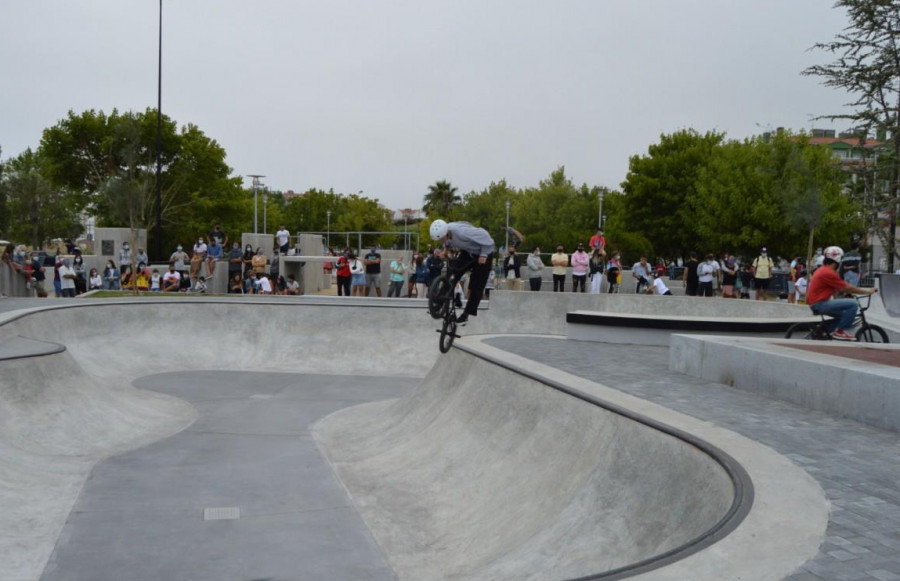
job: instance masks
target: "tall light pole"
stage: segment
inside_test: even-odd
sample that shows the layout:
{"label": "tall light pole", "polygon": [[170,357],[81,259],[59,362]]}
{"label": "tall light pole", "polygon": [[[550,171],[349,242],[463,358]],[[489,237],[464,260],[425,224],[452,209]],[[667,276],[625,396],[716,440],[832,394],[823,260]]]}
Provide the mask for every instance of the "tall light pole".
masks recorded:
{"label": "tall light pole", "polygon": [[263,186],[263,211],[264,233],[268,232],[267,227],[267,210],[268,188],[265,186]]}
{"label": "tall light pole", "polygon": [[603,229],[602,208],[603,201],[604,197],[604,192],[602,189],[598,191],[599,208],[598,211],[598,229]]}
{"label": "tall light pole", "polygon": [[256,174],[248,174],[247,177],[253,178],[252,185],[253,190],[254,194],[254,234],[258,234],[258,188],[261,183],[259,179],[267,176]]}
{"label": "tall light pole", "polygon": [[156,260],[163,260],[162,243],[161,202],[161,153],[162,139],[161,134],[162,130],[161,109],[161,72],[162,54],[161,50],[162,40],[162,0],[159,0],[159,31],[158,54],[158,89],[157,124],[156,147],[156,181],[155,185],[156,189]]}
{"label": "tall light pole", "polygon": [[408,214],[404,213],[404,237],[405,241],[404,246],[404,250],[409,250],[409,240],[407,230],[408,218]]}
{"label": "tall light pole", "polygon": [[327,246],[330,250],[330,220],[332,212],[331,210],[327,210],[326,215],[327,213],[327,225],[326,244],[326,248]]}
{"label": "tall light pole", "polygon": [[510,207],[511,203],[510,200],[506,200],[505,204],[506,212],[506,241],[505,245],[507,252],[509,247],[509,217]]}

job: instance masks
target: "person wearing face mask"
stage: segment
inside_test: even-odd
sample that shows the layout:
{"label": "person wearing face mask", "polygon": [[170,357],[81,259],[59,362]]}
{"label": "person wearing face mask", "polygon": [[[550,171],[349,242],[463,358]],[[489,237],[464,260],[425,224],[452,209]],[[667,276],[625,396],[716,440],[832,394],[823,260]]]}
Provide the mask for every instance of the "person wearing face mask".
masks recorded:
{"label": "person wearing face mask", "polygon": [[520,260],[516,252],[515,247],[509,247],[508,255],[503,262],[503,266],[504,276],[507,282],[507,289],[513,291],[519,291],[520,269],[521,265]]}
{"label": "person wearing face mask", "polygon": [[572,254],[571,258],[573,285],[573,292],[579,292],[579,288],[582,293],[586,292],[586,282],[590,258],[588,254],[584,251],[584,245],[580,242],[577,246],[576,251]]}
{"label": "person wearing face mask", "polygon": [[150,264],[149,258],[147,254],[143,248],[138,248],[138,252],[135,256],[136,263],[143,263],[146,265]]}
{"label": "person wearing face mask", "polygon": [[206,258],[207,274],[208,279],[212,280],[216,267],[218,261],[222,260],[223,256],[223,247],[219,244],[217,239],[213,238],[208,245]]}
{"label": "person wearing face mask", "polygon": [[563,292],[567,268],[569,261],[568,255],[565,253],[562,244],[557,244],[556,253],[551,256],[553,283],[553,292]]}
{"label": "person wearing face mask", "polygon": [[233,279],[235,275],[242,275],[243,265],[242,253],[238,243],[234,242],[227,256],[229,280]]}
{"label": "person wearing face mask", "polygon": [[191,288],[196,287],[202,266],[207,254],[208,248],[201,236],[193,247],[193,253],[190,262],[190,272]]}
{"label": "person wearing face mask", "polygon": [[178,244],[175,252],[170,256],[169,263],[175,266],[174,267],[175,271],[179,273],[179,283],[182,288],[186,288],[189,283],[188,272],[188,264],[191,259],[180,244]]}
{"label": "person wearing face mask", "polygon": [[763,247],[760,254],[752,263],[756,293],[756,300],[767,300],[767,293],[774,266],[773,260],[767,254],[767,249]]}
{"label": "person wearing face mask", "polygon": [[76,285],[76,294],[83,294],[87,289],[87,279],[86,281],[87,274],[81,254],[80,253],[75,255],[72,263],[72,267],[76,275],[75,283]]}
{"label": "person wearing face mask", "polygon": [[130,265],[132,261],[132,253],[130,245],[128,242],[124,242],[121,249],[118,254],[118,259],[120,267],[120,275],[124,270],[125,266]]}
{"label": "person wearing face mask", "polygon": [[602,252],[600,247],[594,247],[590,260],[589,266],[591,286],[591,294],[600,294],[601,290],[604,269]]}
{"label": "person wearing face mask", "polygon": [[63,259],[59,271],[61,294],[63,298],[75,298],[76,280],[76,275],[75,271],[72,267],[69,259]]}
{"label": "person wearing face mask", "polygon": [[712,254],[707,254],[703,262],[698,266],[699,296],[704,297],[713,297],[713,282],[717,274],[719,267]]}
{"label": "person wearing face mask", "polygon": [[536,292],[540,291],[542,282],[542,272],[544,265],[541,259],[539,247],[535,246],[527,259],[527,264],[529,279],[530,290]]}

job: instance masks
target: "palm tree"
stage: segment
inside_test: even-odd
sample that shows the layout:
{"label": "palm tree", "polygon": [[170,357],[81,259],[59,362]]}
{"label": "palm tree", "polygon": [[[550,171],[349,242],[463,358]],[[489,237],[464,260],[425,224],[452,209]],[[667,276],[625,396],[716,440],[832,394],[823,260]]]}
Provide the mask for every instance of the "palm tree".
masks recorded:
{"label": "palm tree", "polygon": [[428,215],[436,215],[448,217],[452,208],[462,203],[461,197],[457,193],[457,188],[451,185],[451,183],[445,180],[439,180],[432,185],[428,186],[428,192],[424,197],[424,202],[423,211]]}

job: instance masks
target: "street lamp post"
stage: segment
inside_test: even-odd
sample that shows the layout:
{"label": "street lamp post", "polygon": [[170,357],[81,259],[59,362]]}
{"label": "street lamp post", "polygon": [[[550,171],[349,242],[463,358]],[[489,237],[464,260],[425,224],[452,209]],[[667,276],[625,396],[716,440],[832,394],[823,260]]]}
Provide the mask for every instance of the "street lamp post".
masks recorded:
{"label": "street lamp post", "polygon": [[330,250],[330,219],[332,211],[331,210],[327,210],[326,212],[327,216],[327,223],[326,244],[326,248],[327,246]]}
{"label": "street lamp post", "polygon": [[508,251],[509,245],[509,215],[511,202],[508,199],[505,203],[506,213],[506,239],[505,246]]}
{"label": "street lamp post", "polygon": [[158,54],[158,92],[157,115],[156,156],[155,192],[156,194],[155,204],[156,220],[156,259],[160,261],[163,257],[162,244],[162,225],[161,218],[162,214],[161,191],[161,165],[162,167],[161,155],[162,139],[161,134],[162,130],[161,109],[161,74],[162,54],[161,50],[162,44],[162,0],[159,0],[159,31]]}
{"label": "street lamp post", "polygon": [[604,196],[604,192],[602,189],[598,191],[599,208],[598,211],[598,229],[603,229],[603,222],[602,207]]}
{"label": "street lamp post", "polygon": [[266,177],[258,174],[248,174],[247,177],[253,178],[252,185],[253,190],[254,194],[254,234],[258,234],[258,188],[261,183],[260,178]]}
{"label": "street lamp post", "polygon": [[267,225],[267,210],[268,188],[263,185],[263,219],[264,227],[263,225],[264,233],[268,232]]}
{"label": "street lamp post", "polygon": [[404,213],[404,250],[409,250],[409,240],[407,230],[408,219],[408,215]]}

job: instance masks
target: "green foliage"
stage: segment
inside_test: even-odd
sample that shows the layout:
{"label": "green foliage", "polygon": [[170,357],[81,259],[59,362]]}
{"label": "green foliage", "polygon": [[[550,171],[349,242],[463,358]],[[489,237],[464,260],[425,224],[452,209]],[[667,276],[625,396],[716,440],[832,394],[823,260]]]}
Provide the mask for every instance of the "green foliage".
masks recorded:
{"label": "green foliage", "polygon": [[596,228],[597,209],[599,202],[596,188],[590,188],[586,185],[577,188],[566,175],[564,167],[559,167],[551,173],[547,179],[541,181],[537,188],[526,188],[523,192],[521,198],[513,204],[513,210],[517,220],[511,223],[527,237],[526,247],[538,246],[543,250],[552,251],[557,244],[561,244],[571,252],[579,242],[587,243]]}
{"label": "green foliage", "polygon": [[657,254],[670,257],[683,255],[697,246],[697,237],[693,226],[695,215],[689,201],[696,196],[697,178],[709,162],[714,150],[724,140],[724,135],[716,132],[699,133],[691,128],[670,134],[661,135],[659,143],[650,146],[646,156],[634,156],[630,159],[628,175],[622,185],[624,196],[622,207],[632,231],[638,231],[647,239],[652,241]]}
{"label": "green foliage", "polygon": [[39,248],[52,237],[75,238],[82,232],[82,226],[78,218],[81,210],[78,196],[74,196],[63,188],[54,186],[46,176],[46,165],[38,154],[29,149],[17,157],[6,162],[0,187],[5,192],[7,207],[12,218],[9,225],[8,234],[12,240],[23,240],[33,247]]}
{"label": "green foliage", "polygon": [[424,197],[423,211],[429,216],[447,218],[452,218],[452,212],[462,201],[460,197],[457,193],[457,188],[453,186],[449,181],[444,180],[440,180],[428,187],[428,192]]}

